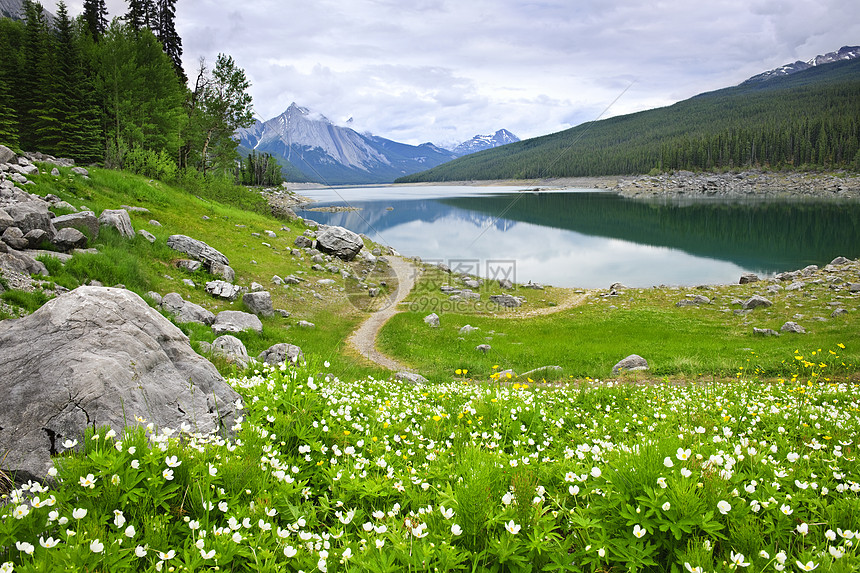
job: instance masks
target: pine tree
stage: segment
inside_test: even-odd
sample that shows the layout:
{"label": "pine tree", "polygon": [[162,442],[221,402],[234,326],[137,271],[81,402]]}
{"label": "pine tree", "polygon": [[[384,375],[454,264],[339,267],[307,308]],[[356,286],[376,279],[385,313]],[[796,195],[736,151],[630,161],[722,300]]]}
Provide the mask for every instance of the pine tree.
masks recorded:
{"label": "pine tree", "polygon": [[25,22],[25,30],[23,42],[22,70],[18,78],[19,89],[18,107],[20,127],[19,136],[21,146],[27,150],[39,150],[41,142],[39,130],[47,127],[45,119],[49,117],[50,93],[51,42],[42,5],[28,0],[24,0]]}
{"label": "pine tree", "polygon": [[6,82],[0,75],[0,144],[8,146],[17,147],[18,143],[18,130],[17,119],[14,108],[14,103]]}
{"label": "pine tree", "polygon": [[156,0],[157,26],[153,30],[159,40],[162,44],[164,52],[169,56],[172,61],[178,77],[181,79],[183,84],[187,82],[187,77],[182,67],[181,57],[183,52],[181,36],[176,32],[175,23],[176,0]]}
{"label": "pine tree", "polygon": [[107,10],[105,0],[84,0],[84,8],[83,19],[87,29],[93,39],[97,42],[104,34],[107,29]]}
{"label": "pine tree", "polygon": [[139,31],[146,27],[149,27],[150,21],[150,8],[152,4],[152,0],[128,0],[128,11],[123,18],[133,31]]}

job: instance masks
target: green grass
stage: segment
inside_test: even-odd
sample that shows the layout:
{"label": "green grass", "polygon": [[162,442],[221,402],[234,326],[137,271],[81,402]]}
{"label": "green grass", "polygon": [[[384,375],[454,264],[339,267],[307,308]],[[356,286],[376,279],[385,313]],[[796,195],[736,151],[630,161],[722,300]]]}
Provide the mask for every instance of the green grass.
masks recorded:
{"label": "green grass", "polygon": [[0,293],[0,299],[9,304],[21,308],[30,314],[46,303],[51,298],[41,290],[30,292],[10,290]]}
{"label": "green grass", "polygon": [[[706,292],[693,289],[631,289],[616,298],[600,297],[607,291],[593,291],[581,305],[549,315],[518,319],[498,316],[516,316],[533,308],[547,308],[560,299],[557,294],[517,289],[514,294],[528,296],[530,303],[515,311],[491,313],[441,312],[447,296],[436,294],[438,276],[430,275],[417,290],[423,294],[411,297],[412,310],[395,316],[381,331],[380,349],[430,377],[440,379],[450,376],[455,369],[468,369],[470,377],[486,378],[496,371],[511,368],[518,374],[547,365],[562,366],[565,377],[577,379],[608,379],[614,364],[632,353],[645,357],[651,367],[647,377],[733,378],[741,366],[760,377],[788,376],[793,366],[785,360],[797,349],[804,351],[835,348],[837,344],[853,342],[860,322],[857,312],[830,319],[831,301],[842,300],[848,309],[857,307],[856,299],[840,299],[825,285],[811,285],[799,293],[764,293],[775,305],[739,315],[732,312],[740,307],[730,302],[765,291],[765,284],[722,286]],[[753,327],[779,329],[785,322],[795,320],[807,328],[806,335],[784,334],[778,337],[753,336]],[[704,294],[715,300],[711,305],[678,308],[674,305],[687,294]],[[845,354],[846,367],[840,366],[842,376],[855,372],[860,361],[860,348],[853,348]],[[434,311],[441,316],[441,326],[435,330],[423,322],[424,316]],[[467,323],[479,330],[462,335],[458,331]],[[493,348],[487,355],[475,349],[478,344],[488,344]],[[794,319],[798,311],[806,315],[806,319]],[[828,317],[826,321],[809,320],[815,316]],[[645,375],[630,373],[635,379]],[[481,295],[486,304],[488,293]]]}

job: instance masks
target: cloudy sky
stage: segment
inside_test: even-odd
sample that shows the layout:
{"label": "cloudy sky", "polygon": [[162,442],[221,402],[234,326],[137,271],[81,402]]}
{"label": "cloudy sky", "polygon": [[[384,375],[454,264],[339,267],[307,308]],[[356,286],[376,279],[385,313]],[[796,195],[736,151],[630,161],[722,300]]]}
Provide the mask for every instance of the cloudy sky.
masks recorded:
{"label": "cloudy sky", "polygon": [[[523,139],[554,132],[594,119],[667,105],[702,92],[733,85],[766,69],[860,43],[860,4],[855,0],[653,0],[318,0],[308,2],[265,0],[230,2],[219,0],[177,0],[177,26],[184,43],[186,71],[191,77],[201,56],[212,62],[220,51],[232,55],[251,81],[256,112],[261,119],[273,118],[295,102],[342,124],[351,116],[357,129],[406,143],[452,144],[505,127]],[[119,0],[107,0],[111,18],[126,12],[126,4]],[[66,0],[71,14],[81,13],[82,0]]]}

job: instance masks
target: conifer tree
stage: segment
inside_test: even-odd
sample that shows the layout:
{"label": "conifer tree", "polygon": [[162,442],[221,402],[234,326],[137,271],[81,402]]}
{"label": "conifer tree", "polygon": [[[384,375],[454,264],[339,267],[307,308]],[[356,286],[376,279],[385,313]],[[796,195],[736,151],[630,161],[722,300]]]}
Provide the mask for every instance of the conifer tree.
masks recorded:
{"label": "conifer tree", "polygon": [[45,108],[49,106],[50,65],[51,47],[44,9],[40,3],[24,0],[25,28],[23,42],[22,73],[18,76],[19,91],[18,89],[19,137],[21,146],[27,150],[38,150],[41,144],[39,129],[45,127],[42,117],[47,117]]}
{"label": "conifer tree", "polygon": [[17,147],[18,143],[18,132],[17,119],[14,108],[14,103],[10,91],[4,78],[0,75],[0,144],[8,146]]}
{"label": "conifer tree", "polygon": [[105,0],[84,0],[84,8],[83,19],[91,37],[97,42],[104,34],[107,29],[107,10]]}
{"label": "conifer tree", "polygon": [[169,56],[172,61],[178,77],[182,80],[183,84],[187,82],[187,77],[182,67],[181,57],[183,52],[181,38],[176,30],[175,25],[176,0],[156,0],[155,9],[157,16],[157,26],[153,30],[159,40],[162,44],[164,52]]}

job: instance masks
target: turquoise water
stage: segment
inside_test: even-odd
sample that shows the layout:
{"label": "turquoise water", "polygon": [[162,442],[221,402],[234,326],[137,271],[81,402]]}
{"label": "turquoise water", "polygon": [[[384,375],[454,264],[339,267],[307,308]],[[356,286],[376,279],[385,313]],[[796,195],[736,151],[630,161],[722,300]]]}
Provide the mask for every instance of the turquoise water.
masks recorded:
{"label": "turquoise water", "polygon": [[326,224],[343,226],[396,249],[402,254],[465,268],[484,276],[511,275],[516,282],[533,282],[568,287],[597,288],[620,282],[630,287],[735,283],[744,271],[766,276],[815,264],[823,266],[837,256],[860,257],[860,201],[810,200],[674,200],[648,201],[625,199],[613,193],[588,190],[545,191],[537,192],[514,187],[469,187],[399,186],[327,189],[302,193],[320,201],[312,207],[351,206],[359,210],[330,213],[303,210],[300,215]]}

